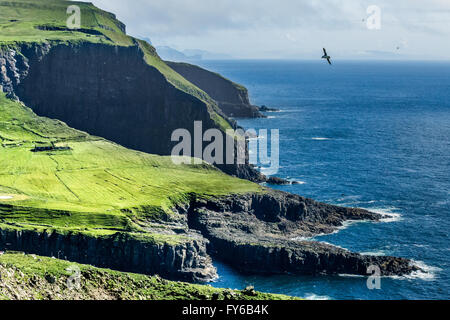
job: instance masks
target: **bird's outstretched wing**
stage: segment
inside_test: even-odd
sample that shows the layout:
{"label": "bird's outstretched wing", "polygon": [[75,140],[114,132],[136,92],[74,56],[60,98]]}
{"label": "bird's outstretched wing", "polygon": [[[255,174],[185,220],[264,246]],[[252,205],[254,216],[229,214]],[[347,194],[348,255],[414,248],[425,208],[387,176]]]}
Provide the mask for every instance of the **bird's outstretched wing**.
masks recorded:
{"label": "bird's outstretched wing", "polygon": [[324,55],[327,56],[327,53],[325,48],[323,48]]}
{"label": "bird's outstretched wing", "polygon": [[328,63],[331,65],[332,65],[330,58],[327,58]]}

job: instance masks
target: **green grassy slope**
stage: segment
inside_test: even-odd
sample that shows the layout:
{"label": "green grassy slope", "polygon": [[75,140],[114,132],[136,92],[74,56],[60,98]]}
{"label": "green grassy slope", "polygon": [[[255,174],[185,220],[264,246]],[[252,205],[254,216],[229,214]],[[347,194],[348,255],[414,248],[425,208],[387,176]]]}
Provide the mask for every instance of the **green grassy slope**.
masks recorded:
{"label": "green grassy slope", "polygon": [[[13,0],[3,1],[0,1],[0,41],[5,42],[42,42],[52,40],[60,41],[65,40],[73,41],[78,40],[96,42],[113,43],[123,45],[133,45],[132,39],[124,34],[121,30],[118,22],[113,15],[94,7],[92,4],[82,2],[55,0]],[[71,5],[76,5],[80,7],[81,11],[81,30],[85,29],[97,31],[103,35],[91,35],[85,32],[73,30],[49,31],[37,29],[40,27],[53,27],[67,29],[66,23],[68,18],[67,9]]]}
{"label": "green grassy slope", "polygon": [[[0,152],[1,156],[0,177],[0,223],[14,224],[20,227],[51,226],[57,228],[99,233],[120,231],[141,232],[139,220],[167,214],[175,202],[186,201],[188,194],[215,195],[259,190],[258,186],[245,181],[234,179],[221,173],[210,166],[174,166],[169,157],[159,157],[129,150],[107,141],[70,128],[61,122],[38,117],[29,109],[6,98],[0,94]],[[210,97],[170,68],[161,60],[152,46],[147,43],[128,36],[122,31],[123,26],[113,15],[99,9],[88,3],[58,0],[0,0],[0,48],[19,46],[25,43],[63,43],[90,42],[124,46],[139,45],[143,51],[145,61],[160,71],[166,79],[180,89],[191,94],[208,103],[212,117],[223,129],[230,127],[228,123],[214,111]],[[78,5],[81,9],[81,30],[66,30],[67,8],[71,5]],[[33,153],[31,149],[37,146],[52,145],[70,147],[71,150]],[[56,31],[42,30],[41,26],[56,28]],[[63,211],[71,211],[69,215]]]}
{"label": "green grassy slope", "polygon": [[[0,0],[0,47],[5,46],[9,47],[25,43],[42,43],[46,42],[55,43],[71,43],[88,42],[124,46],[138,45],[143,50],[145,62],[156,69],[175,87],[196,97],[206,103],[212,118],[221,129],[225,130],[231,127],[229,123],[217,113],[217,107],[215,103],[205,92],[194,85],[173,70],[162,61],[152,46],[145,42],[126,35],[122,30],[122,25],[113,14],[104,11],[97,8],[90,3],[60,0]],[[81,10],[81,28],[77,30],[71,30],[67,28],[67,20],[70,15],[67,14],[67,8],[72,5],[78,5]]]}
{"label": "green grassy slope", "polygon": [[[63,233],[80,233],[95,237],[108,237],[119,232],[127,234],[127,239],[135,239],[144,242],[175,244],[191,241],[187,235],[165,232],[166,225],[158,222],[173,214],[172,209],[176,204],[188,202],[193,194],[198,197],[206,197],[253,192],[266,192],[259,185],[229,176],[206,163],[199,165],[174,165],[169,157],[163,157],[130,150],[109,141],[71,128],[62,122],[38,116],[30,109],[18,102],[6,98],[5,93],[0,93],[0,230],[30,230]],[[91,42],[114,46],[140,45],[148,64],[161,72],[171,84],[207,103],[211,116],[222,129],[229,128],[229,123],[215,112],[215,104],[208,95],[183,78],[164,63],[149,44],[130,37],[121,31],[122,26],[113,16],[88,4],[57,0],[0,0],[0,50],[11,48],[17,49],[26,44],[43,43],[68,43]],[[99,298],[92,292],[100,292],[100,298],[193,299],[209,297],[218,292],[223,299],[223,290],[171,282],[141,275],[133,275],[78,265],[86,278],[86,287],[82,293],[65,295],[62,291],[67,277],[65,270],[69,262],[39,257],[0,253],[0,298],[55,299],[82,299]],[[78,4],[82,10],[82,30],[78,31],[64,30],[67,5]],[[58,279],[56,283],[47,283],[46,274],[51,274]],[[250,298],[268,299],[275,296],[259,294]],[[16,270],[14,277],[3,277],[8,270]],[[47,146],[47,151],[32,151]],[[3,285],[9,281],[11,290]]]}
{"label": "green grassy slope", "polygon": [[[209,165],[174,165],[169,157],[156,156],[130,150],[105,140],[70,128],[61,122],[36,116],[31,110],[1,94],[0,99],[0,156],[1,160],[0,173],[0,223],[13,223],[17,226],[26,227],[51,226],[55,228],[101,233],[118,231],[143,232],[139,225],[140,221],[171,213],[171,209],[175,203],[187,201],[189,194],[194,193],[200,196],[205,196],[262,191],[261,186],[226,175]],[[70,150],[31,152],[36,146],[52,145],[70,147]],[[62,212],[70,210],[70,215]]]}
{"label": "green grassy slope", "polygon": [[[296,299],[291,297],[257,292],[249,290],[231,290],[217,289],[210,286],[189,284],[187,283],[167,281],[155,276],[151,277],[137,274],[119,272],[50,258],[11,252],[0,256],[0,300],[18,299],[25,300],[36,300],[45,299],[60,300],[75,299],[114,300],[118,299],[125,300],[219,300],[227,299],[246,300],[289,300]],[[74,286],[70,289],[67,284],[67,280],[74,274],[76,267],[80,272],[79,287]]]}

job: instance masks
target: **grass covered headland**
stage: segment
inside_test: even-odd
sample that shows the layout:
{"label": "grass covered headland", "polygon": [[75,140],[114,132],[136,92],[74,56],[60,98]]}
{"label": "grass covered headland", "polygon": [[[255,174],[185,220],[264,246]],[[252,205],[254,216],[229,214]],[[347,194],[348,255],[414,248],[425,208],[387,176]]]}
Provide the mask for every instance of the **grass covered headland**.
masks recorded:
{"label": "grass covered headland", "polygon": [[[214,100],[167,65],[150,44],[126,35],[124,25],[111,14],[95,8],[92,4],[57,0],[0,0],[0,272],[0,297],[11,299],[67,299],[128,298],[132,299],[215,298],[272,298],[249,290],[226,294],[221,290],[165,281],[158,278],[188,282],[207,282],[217,278],[217,271],[212,262],[212,256],[239,271],[251,274],[342,274],[367,275],[368,266],[378,265],[383,275],[402,275],[421,270],[408,259],[386,256],[363,255],[317,241],[301,241],[293,240],[333,232],[349,220],[381,221],[382,215],[356,208],[344,208],[322,203],[293,194],[268,189],[250,181],[265,181],[252,166],[245,164],[217,166],[187,160],[187,164],[175,165],[171,158],[171,136],[175,129],[186,128],[193,136],[195,121],[202,121],[204,130],[217,129],[223,132],[236,124],[224,115]],[[71,264],[81,270],[83,290],[70,293],[63,290]],[[81,10],[81,27],[75,30],[67,28],[67,7],[77,4]]]}
{"label": "grass covered headland", "polygon": [[[39,116],[21,101],[20,86],[30,71],[32,62],[36,64],[54,47],[66,46],[75,52],[86,44],[100,47],[99,52],[114,53],[117,48],[135,48],[145,67],[154,70],[155,78],[149,81],[159,88],[168,88],[161,99],[170,100],[173,93],[176,98],[171,104],[193,109],[214,127],[224,130],[230,128],[230,122],[220,114],[216,103],[203,91],[174,71],[161,60],[152,46],[145,42],[126,35],[125,27],[113,14],[102,11],[89,3],[53,0],[11,0],[0,2],[0,249],[7,252],[0,257],[3,276],[0,281],[2,289],[0,297],[13,299],[32,298],[107,298],[111,297],[146,298],[195,298],[196,294],[204,298],[218,291],[211,288],[172,283],[160,286],[157,278],[129,274],[122,280],[122,274],[83,266],[79,268],[88,271],[119,287],[113,294],[107,285],[87,285],[86,290],[102,291],[102,294],[87,293],[64,296],[51,296],[50,291],[59,292],[58,282],[46,284],[44,271],[63,275],[66,262],[42,257],[8,253],[16,250],[126,271],[161,275],[169,278],[196,281],[212,280],[216,274],[206,250],[208,243],[197,231],[190,230],[184,210],[193,199],[208,199],[212,197],[251,193],[265,193],[264,189],[257,184],[230,176],[207,163],[174,165],[171,158],[132,150],[110,141],[72,128],[61,121]],[[81,8],[81,28],[73,30],[67,28],[67,6],[76,5]],[[31,289],[28,293],[8,289],[13,280],[22,289]],[[148,283],[149,291],[136,289],[138,281]],[[17,271],[20,277],[7,278],[10,271]],[[30,285],[35,282],[43,286],[42,290]]]}
{"label": "grass covered headland", "polygon": [[[130,150],[108,141],[70,128],[59,121],[36,116],[30,109],[15,101],[9,100],[1,93],[0,98],[0,152],[1,156],[0,177],[0,224],[35,229],[51,228],[84,232],[91,234],[109,234],[119,231],[146,234],[143,224],[148,220],[171,217],[173,207],[188,201],[193,194],[203,197],[228,194],[261,191],[261,187],[250,182],[232,177],[207,164],[199,165],[174,165],[170,157],[163,157]],[[48,146],[42,151],[33,151],[38,146]],[[65,148],[57,149],[57,145]]]}
{"label": "grass covered headland", "polygon": [[[0,49],[5,50],[18,48],[25,45],[42,44],[58,45],[56,44],[78,45],[84,43],[91,43],[125,47],[138,46],[144,55],[145,62],[150,66],[157,69],[173,86],[197,98],[206,103],[211,117],[221,129],[230,129],[230,123],[217,113],[218,109],[216,103],[203,91],[188,81],[172,69],[160,59],[154,47],[144,41],[127,35],[125,25],[117,19],[114,14],[98,9],[90,3],[84,2],[57,0],[12,0],[6,1],[0,0]],[[67,12],[68,7],[75,5],[80,8],[80,29],[68,29],[67,21],[70,16]]]}
{"label": "grass covered headland", "polygon": [[[262,190],[258,185],[228,176],[209,165],[173,165],[169,157],[156,156],[130,150],[108,141],[73,129],[59,121],[36,116],[31,109],[16,101],[13,101],[0,94],[0,152],[1,156],[0,177],[0,224],[35,229],[51,228],[100,234],[108,234],[120,231],[146,234],[141,221],[170,215],[175,205],[188,201],[191,195],[206,196],[251,192]],[[205,100],[211,100],[206,94],[168,67],[158,56],[153,47],[146,43],[126,35],[125,26],[110,13],[105,12],[88,3],[56,0],[12,0],[0,2],[0,49],[4,51],[35,43],[64,43],[89,42],[109,44],[113,46],[131,46],[138,42],[144,51],[147,63],[156,68],[173,84]],[[81,9],[81,30],[71,30],[66,27],[67,14],[66,10],[69,5],[78,5]],[[226,127],[226,121],[215,113],[213,118]]]}
{"label": "grass covered headland", "polygon": [[295,299],[288,296],[263,293],[257,292],[250,288],[239,290],[219,289],[204,285],[198,285],[181,282],[167,281],[158,276],[149,276],[97,268],[72,262],[16,252],[0,255],[0,300],[8,299],[35,300],[45,299],[58,300],[195,300],[288,300]]}

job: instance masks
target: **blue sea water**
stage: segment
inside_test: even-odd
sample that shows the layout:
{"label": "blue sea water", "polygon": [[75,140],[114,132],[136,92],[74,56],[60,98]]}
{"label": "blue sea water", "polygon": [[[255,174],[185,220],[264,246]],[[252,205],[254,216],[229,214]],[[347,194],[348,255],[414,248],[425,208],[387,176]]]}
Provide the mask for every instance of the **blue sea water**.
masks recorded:
{"label": "blue sea water", "polygon": [[399,256],[413,259],[428,270],[429,274],[417,274],[411,277],[381,278],[381,290],[368,290],[365,277],[331,276],[245,276],[216,261],[220,277],[214,286],[240,289],[253,284],[257,290],[313,298],[336,299],[450,299],[450,254],[449,250],[450,212],[450,62],[336,62],[332,67],[321,61],[202,61],[202,65],[246,86],[249,90],[252,103],[279,108],[281,112],[269,113],[268,119],[239,119],[238,123],[245,128],[280,129],[280,169],[277,176],[300,181],[304,184],[276,187],[282,190],[295,193],[333,204],[366,208],[376,212],[389,213],[393,217],[386,222],[352,224],[336,233],[316,238],[357,252]]}

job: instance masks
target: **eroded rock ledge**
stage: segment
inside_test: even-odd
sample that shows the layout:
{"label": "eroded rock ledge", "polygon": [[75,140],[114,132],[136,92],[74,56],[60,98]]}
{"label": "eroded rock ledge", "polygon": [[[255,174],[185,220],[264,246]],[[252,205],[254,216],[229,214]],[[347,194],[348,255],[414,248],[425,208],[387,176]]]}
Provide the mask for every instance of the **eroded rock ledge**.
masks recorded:
{"label": "eroded rock ledge", "polygon": [[58,257],[77,262],[120,270],[153,275],[158,274],[169,279],[199,282],[215,280],[217,272],[212,263],[211,256],[220,260],[242,272],[254,274],[342,274],[367,275],[367,268],[372,265],[376,265],[381,269],[382,275],[404,275],[419,270],[410,260],[396,257],[363,255],[321,242],[295,239],[333,232],[347,220],[368,220],[379,221],[381,215],[361,209],[339,207],[321,203],[292,194],[266,189],[264,193],[216,197],[205,200],[192,195],[190,202],[176,208],[173,214],[164,221],[148,221],[146,229],[152,235],[178,236],[183,240],[175,243],[167,242],[153,242],[121,232],[106,237],[92,237],[88,235],[50,231],[39,232],[14,228],[0,230],[0,250],[17,250],[41,255]]}
{"label": "eroded rock ledge", "polygon": [[88,264],[98,267],[110,268],[115,270],[152,275],[157,274],[169,279],[197,282],[210,281],[216,278],[217,274],[210,257],[206,252],[206,245],[208,241],[196,233],[191,232],[187,235],[191,239],[177,243],[159,243],[133,237],[125,233],[117,233],[111,236],[95,237],[83,234],[67,233],[61,233],[56,231],[46,230],[40,232],[32,230],[19,230],[12,228],[1,228],[0,233],[0,250],[9,250],[20,251],[45,256],[54,257],[75,262]]}
{"label": "eroded rock ledge", "polygon": [[367,275],[367,268],[372,265],[379,266],[383,275],[403,275],[419,270],[408,259],[386,256],[378,256],[362,255],[331,245],[314,241],[301,241],[293,239],[300,237],[309,237],[322,233],[329,233],[334,231],[347,220],[369,220],[378,221],[382,216],[362,209],[344,208],[321,203],[295,195],[276,191],[271,191],[265,194],[257,194],[203,201],[197,199],[191,206],[189,213],[189,226],[199,230],[210,242],[209,253],[240,271],[248,273],[279,274],[283,273],[302,274],[344,274]]}

